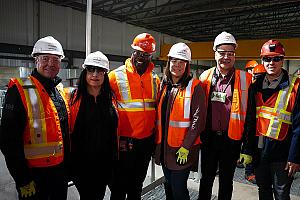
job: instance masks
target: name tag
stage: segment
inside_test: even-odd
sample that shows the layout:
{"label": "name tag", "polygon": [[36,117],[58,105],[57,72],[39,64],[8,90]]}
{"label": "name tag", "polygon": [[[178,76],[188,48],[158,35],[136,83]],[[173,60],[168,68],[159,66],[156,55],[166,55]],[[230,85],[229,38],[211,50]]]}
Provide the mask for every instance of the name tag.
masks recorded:
{"label": "name tag", "polygon": [[226,99],[226,93],[220,92],[212,92],[211,99],[211,101],[216,101],[220,102],[225,103]]}

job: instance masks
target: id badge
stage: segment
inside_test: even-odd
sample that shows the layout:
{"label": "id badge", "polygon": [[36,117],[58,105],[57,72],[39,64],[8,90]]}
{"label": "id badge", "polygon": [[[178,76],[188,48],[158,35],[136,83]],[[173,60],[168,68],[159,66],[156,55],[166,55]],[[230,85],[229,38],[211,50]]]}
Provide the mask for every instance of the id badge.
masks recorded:
{"label": "id badge", "polygon": [[220,92],[214,92],[216,91],[212,92],[211,97],[211,101],[217,101],[223,103],[225,103],[226,99],[226,93]]}

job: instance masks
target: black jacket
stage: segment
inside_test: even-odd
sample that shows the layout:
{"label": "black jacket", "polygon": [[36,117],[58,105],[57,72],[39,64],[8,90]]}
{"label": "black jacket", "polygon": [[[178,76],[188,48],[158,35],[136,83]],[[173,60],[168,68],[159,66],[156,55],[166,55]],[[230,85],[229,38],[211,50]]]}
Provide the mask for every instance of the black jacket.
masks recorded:
{"label": "black jacket", "polygon": [[281,81],[277,88],[273,89],[262,89],[263,81],[265,77],[265,74],[257,79],[250,87],[249,90],[248,106],[245,124],[244,135],[244,144],[242,150],[242,152],[253,156],[255,161],[261,160],[262,159],[271,162],[285,162],[287,161],[300,164],[300,86],[298,89],[294,107],[292,111],[292,124],[289,128],[288,134],[284,140],[280,141],[264,137],[264,145],[261,151],[258,150],[258,137],[255,136],[256,132],[256,111],[255,94],[258,92],[262,92],[263,98],[265,102],[272,94],[282,89],[289,86],[289,76],[286,70],[283,70],[283,76]]}
{"label": "black jacket", "polygon": [[[12,86],[12,87],[8,89],[6,95],[2,113],[1,126],[0,144],[1,150],[5,157],[7,167],[10,173],[16,182],[17,186],[27,184],[32,180],[30,169],[28,168],[24,153],[23,140],[23,135],[26,124],[27,118],[27,114],[24,107],[18,90],[16,86]],[[53,80],[45,78],[38,73],[36,69],[31,73],[44,87],[54,104],[57,110],[59,116],[62,133],[63,137],[64,147],[64,154],[66,159],[68,156],[70,147],[69,142],[68,117],[66,107],[62,98],[59,92],[55,87],[61,82],[61,79],[57,77]]]}
{"label": "black jacket", "polygon": [[[72,159],[72,167],[77,168],[82,172],[88,172],[82,168],[91,170],[93,166],[100,166],[112,167],[113,161],[117,159],[117,133],[118,119],[116,111],[111,101],[109,102],[105,101],[103,96],[101,94],[97,96],[96,101],[92,95],[86,94],[86,96],[82,96],[81,101],[74,128],[73,133],[71,133]],[[99,167],[98,169],[99,173],[100,171]]]}

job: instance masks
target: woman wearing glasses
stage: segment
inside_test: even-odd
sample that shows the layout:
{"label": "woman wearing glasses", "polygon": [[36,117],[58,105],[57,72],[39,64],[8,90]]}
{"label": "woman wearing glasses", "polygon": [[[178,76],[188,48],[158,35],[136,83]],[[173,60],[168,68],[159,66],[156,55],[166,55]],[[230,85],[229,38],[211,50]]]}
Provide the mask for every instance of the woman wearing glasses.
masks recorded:
{"label": "woman wearing glasses", "polygon": [[177,43],[171,47],[168,56],[169,57],[163,80],[160,89],[157,117],[158,121],[157,126],[156,145],[155,159],[157,164],[161,164],[166,181],[165,186],[166,199],[179,200],[188,200],[190,199],[187,187],[187,181],[193,164],[197,164],[200,143],[199,134],[204,130],[206,115],[206,104],[204,91],[200,85],[198,80],[193,80],[190,73],[191,50],[185,43]]}
{"label": "woman wearing glasses", "polygon": [[78,89],[72,92],[70,101],[71,113],[71,136],[72,168],[72,175],[73,181],[80,195],[80,199],[86,199],[90,200],[97,199],[103,199],[106,191],[106,187],[111,177],[112,164],[116,157],[117,149],[117,143],[116,132],[118,121],[116,111],[112,103],[112,94],[107,73],[109,70],[109,62],[106,56],[99,51],[87,55],[83,65],[84,69],[79,78]]}

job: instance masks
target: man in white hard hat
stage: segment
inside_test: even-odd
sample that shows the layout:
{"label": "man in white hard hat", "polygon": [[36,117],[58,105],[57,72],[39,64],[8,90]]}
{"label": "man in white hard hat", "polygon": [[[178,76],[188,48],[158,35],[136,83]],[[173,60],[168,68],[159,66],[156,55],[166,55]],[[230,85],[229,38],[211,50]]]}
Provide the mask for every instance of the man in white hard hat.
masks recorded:
{"label": "man in white hard hat", "polygon": [[213,47],[215,56],[216,66],[205,71],[201,74],[200,79],[204,84],[206,89],[206,95],[208,103],[206,126],[204,133],[200,135],[202,143],[201,154],[201,167],[202,177],[200,183],[199,200],[210,200],[211,198],[213,184],[218,166],[219,168],[219,187],[218,200],[228,200],[232,198],[233,182],[233,178],[236,165],[239,156],[245,116],[247,104],[248,88],[251,82],[251,75],[245,71],[239,70],[234,68],[235,58],[235,51],[237,47],[236,41],[233,35],[226,32],[221,32],[215,39]]}
{"label": "man in white hard hat", "polygon": [[10,173],[15,181],[19,199],[36,199],[63,200],[67,199],[68,180],[66,174],[66,160],[68,156],[70,148],[69,141],[69,132],[68,128],[69,110],[62,87],[61,80],[57,75],[60,69],[61,59],[65,57],[61,44],[51,36],[47,36],[38,40],[35,44],[32,53],[36,67],[28,78],[23,79],[17,78],[11,78],[8,87],[5,100],[1,122],[1,150],[4,154],[7,166]]}

